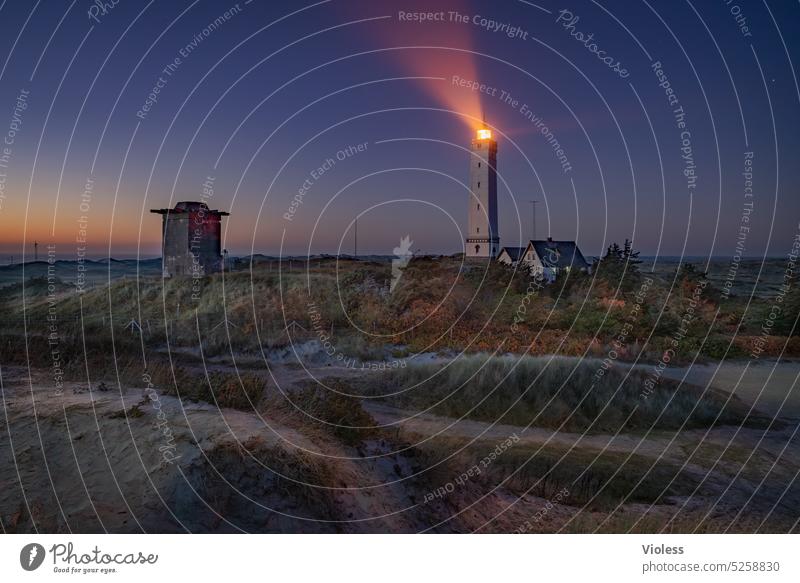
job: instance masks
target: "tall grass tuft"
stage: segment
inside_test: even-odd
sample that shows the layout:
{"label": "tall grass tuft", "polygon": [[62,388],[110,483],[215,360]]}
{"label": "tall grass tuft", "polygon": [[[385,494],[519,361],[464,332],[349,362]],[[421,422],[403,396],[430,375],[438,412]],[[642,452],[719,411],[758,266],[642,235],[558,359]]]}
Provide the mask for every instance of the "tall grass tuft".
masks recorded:
{"label": "tall grass tuft", "polygon": [[[363,408],[360,399],[342,394],[351,390],[348,384],[334,379],[326,379],[327,388],[314,383],[309,382],[302,389],[292,391],[290,395],[292,403],[303,412],[308,415],[324,422],[328,430],[347,445],[356,446],[364,440],[374,436],[376,423],[374,419]],[[294,414],[300,415],[299,411]]]}

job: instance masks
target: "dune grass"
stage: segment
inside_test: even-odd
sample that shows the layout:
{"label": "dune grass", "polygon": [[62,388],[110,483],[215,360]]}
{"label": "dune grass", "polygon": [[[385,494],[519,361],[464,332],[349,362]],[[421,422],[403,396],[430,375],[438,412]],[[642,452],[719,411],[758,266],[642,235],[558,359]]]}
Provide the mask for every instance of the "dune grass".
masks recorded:
{"label": "dune grass", "polygon": [[341,393],[349,391],[350,387],[341,381],[326,378],[327,389],[314,382],[307,382],[302,388],[289,391],[289,398],[294,405],[290,405],[285,402],[271,404],[273,408],[279,407],[299,418],[304,414],[319,421],[305,420],[306,424],[318,423],[345,444],[353,446],[374,435],[375,420],[364,410],[359,399]]}
{"label": "dune grass", "polygon": [[746,417],[746,407],[734,396],[726,406],[727,395],[709,390],[704,396],[701,388],[662,379],[648,395],[644,390],[647,373],[636,369],[627,375],[627,368],[616,363],[606,367],[601,361],[579,361],[572,359],[521,357],[491,357],[476,355],[462,358],[448,365],[432,364],[417,365],[385,373],[381,386],[374,389],[375,394],[398,393],[385,399],[393,405],[416,410],[426,410],[439,415],[527,426],[544,427],[569,431],[609,432],[653,429],[697,428],[728,424],[759,424],[760,420]]}
{"label": "dune grass", "polygon": [[[622,500],[632,503],[665,503],[668,497],[690,495],[700,483],[700,478],[670,461],[614,451],[603,451],[591,447],[569,448],[562,445],[537,445],[517,443],[496,456],[491,463],[481,465],[481,475],[474,480],[482,480],[485,488],[501,486],[517,495],[528,494],[551,500],[559,493],[564,494],[559,499],[562,504],[600,510],[612,508]],[[445,483],[481,460],[494,448],[496,442],[471,443],[461,438],[438,437],[412,447],[423,466],[433,468],[431,482]],[[455,450],[460,452],[453,457]]]}

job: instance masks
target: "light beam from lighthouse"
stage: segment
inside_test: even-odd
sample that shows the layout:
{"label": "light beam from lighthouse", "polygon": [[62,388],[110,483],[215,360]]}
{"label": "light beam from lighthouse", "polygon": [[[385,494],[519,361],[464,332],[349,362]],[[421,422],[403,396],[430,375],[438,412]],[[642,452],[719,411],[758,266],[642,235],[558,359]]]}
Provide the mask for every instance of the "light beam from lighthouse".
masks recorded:
{"label": "light beam from lighthouse", "polygon": [[499,251],[499,242],[497,198],[497,176],[496,172],[497,152],[497,142],[493,139],[491,130],[484,126],[482,129],[478,129],[475,137],[471,143],[470,170],[470,189],[468,213],[468,230],[465,246],[465,257],[475,259],[494,259]]}

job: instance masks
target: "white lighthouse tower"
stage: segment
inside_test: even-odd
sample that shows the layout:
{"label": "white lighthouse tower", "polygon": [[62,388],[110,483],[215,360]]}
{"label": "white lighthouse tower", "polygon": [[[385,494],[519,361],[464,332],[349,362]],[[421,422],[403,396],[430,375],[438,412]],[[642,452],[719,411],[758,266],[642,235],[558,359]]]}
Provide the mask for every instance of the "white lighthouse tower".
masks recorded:
{"label": "white lighthouse tower", "polygon": [[496,173],[497,143],[492,137],[492,132],[485,128],[479,129],[471,144],[470,169],[470,194],[468,210],[468,231],[465,246],[465,257],[470,258],[495,258],[500,250],[497,211],[497,177]]}

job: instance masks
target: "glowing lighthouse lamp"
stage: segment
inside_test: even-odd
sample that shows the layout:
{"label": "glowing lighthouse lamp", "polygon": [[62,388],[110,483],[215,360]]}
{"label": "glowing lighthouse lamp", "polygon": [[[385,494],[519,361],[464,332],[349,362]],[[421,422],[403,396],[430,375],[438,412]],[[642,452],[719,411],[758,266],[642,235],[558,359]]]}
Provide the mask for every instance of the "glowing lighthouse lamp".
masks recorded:
{"label": "glowing lighthouse lamp", "polygon": [[468,259],[494,259],[499,251],[499,241],[497,209],[497,141],[493,139],[491,130],[484,126],[482,129],[478,129],[471,144],[470,167],[470,188],[468,208],[468,231],[465,243],[465,254]]}

